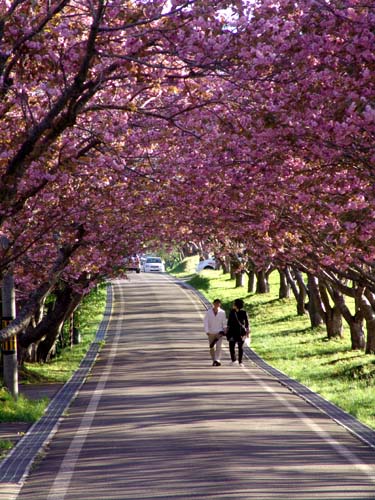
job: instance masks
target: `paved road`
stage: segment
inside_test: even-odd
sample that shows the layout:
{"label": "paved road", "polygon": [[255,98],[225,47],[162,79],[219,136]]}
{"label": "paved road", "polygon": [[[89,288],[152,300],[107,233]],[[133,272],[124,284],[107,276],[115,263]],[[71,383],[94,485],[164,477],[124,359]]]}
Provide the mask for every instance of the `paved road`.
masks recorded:
{"label": "paved road", "polygon": [[212,368],[209,358],[206,339],[202,330],[203,306],[193,293],[175,284],[170,277],[162,275],[133,274],[129,281],[114,282],[114,303],[106,343],[90,376],[75,400],[45,454],[33,468],[19,495],[18,500],[126,500],[177,499],[218,500],[327,499],[375,499],[375,455],[373,451],[327,417],[289,391],[270,376],[247,360],[244,368],[229,366],[229,356],[226,348],[222,367]]}

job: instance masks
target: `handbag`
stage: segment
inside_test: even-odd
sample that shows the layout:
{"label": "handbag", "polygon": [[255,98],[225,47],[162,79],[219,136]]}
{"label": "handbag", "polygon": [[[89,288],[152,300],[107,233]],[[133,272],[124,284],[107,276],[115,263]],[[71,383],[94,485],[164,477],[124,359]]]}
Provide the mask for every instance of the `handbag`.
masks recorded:
{"label": "handbag", "polygon": [[241,336],[246,336],[247,339],[249,336],[249,328],[246,328],[239,320],[236,312],[235,311],[235,316],[237,321],[241,328],[244,332],[244,335]]}

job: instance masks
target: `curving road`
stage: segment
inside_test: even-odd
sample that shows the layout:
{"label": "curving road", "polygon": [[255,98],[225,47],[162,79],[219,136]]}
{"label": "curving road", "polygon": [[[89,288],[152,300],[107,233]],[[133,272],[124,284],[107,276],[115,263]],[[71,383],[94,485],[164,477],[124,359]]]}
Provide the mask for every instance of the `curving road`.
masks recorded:
{"label": "curving road", "polygon": [[30,473],[17,498],[21,500],[149,500],[180,499],[215,500],[330,499],[375,499],[375,455],[373,451],[327,417],[295,395],[246,359],[244,368],[229,366],[229,356],[226,348],[222,367],[212,367],[202,326],[204,307],[193,293],[178,285],[167,275],[142,274],[131,274],[129,281],[114,281],[114,302],[105,344],[88,380],[83,386],[62,422],[49,447]]}

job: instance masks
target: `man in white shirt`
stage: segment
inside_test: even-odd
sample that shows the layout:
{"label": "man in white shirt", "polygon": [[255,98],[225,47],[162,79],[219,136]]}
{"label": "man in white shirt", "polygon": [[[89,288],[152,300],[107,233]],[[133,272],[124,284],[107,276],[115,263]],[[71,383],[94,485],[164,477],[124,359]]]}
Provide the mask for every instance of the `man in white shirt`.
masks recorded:
{"label": "man in white shirt", "polygon": [[226,331],[227,323],[225,311],[221,307],[221,301],[218,299],[214,299],[212,308],[207,310],[204,320],[204,327],[207,335],[210,348],[210,352],[213,363],[213,366],[221,366],[220,357],[223,337]]}

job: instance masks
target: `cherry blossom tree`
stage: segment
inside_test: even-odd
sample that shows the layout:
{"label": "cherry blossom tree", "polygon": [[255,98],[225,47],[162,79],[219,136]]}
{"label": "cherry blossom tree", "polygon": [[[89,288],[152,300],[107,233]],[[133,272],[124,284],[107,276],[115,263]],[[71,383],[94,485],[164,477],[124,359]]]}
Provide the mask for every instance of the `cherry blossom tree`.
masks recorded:
{"label": "cherry blossom tree", "polygon": [[[230,254],[234,245],[245,249],[254,269],[260,273],[273,268],[307,272],[311,277],[309,294],[320,298],[315,311],[339,333],[340,325],[331,321],[338,310],[351,324],[367,322],[367,352],[375,352],[374,207],[373,175],[374,103],[374,9],[363,0],[287,0],[250,2],[210,1],[54,1],[38,4],[26,1],[1,1],[0,114],[0,138],[5,147],[0,153],[0,231],[12,242],[0,257],[0,271],[13,264],[21,293],[19,318],[0,334],[0,339],[23,331],[22,341],[25,346],[31,338],[40,340],[44,328],[25,330],[38,315],[47,295],[62,281],[75,292],[83,293],[99,279],[117,273],[124,255],[156,242],[172,245],[201,240],[221,255]],[[344,294],[355,294],[356,311],[349,314],[343,301]]]}

